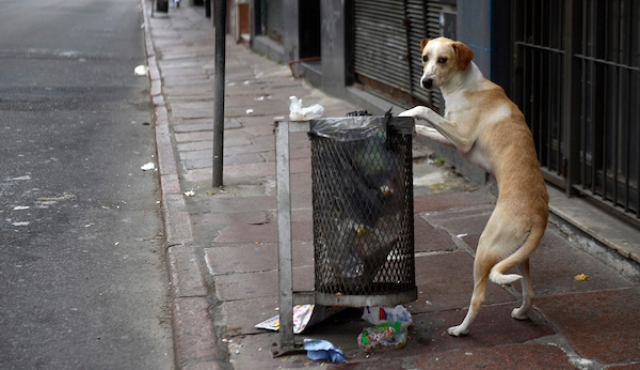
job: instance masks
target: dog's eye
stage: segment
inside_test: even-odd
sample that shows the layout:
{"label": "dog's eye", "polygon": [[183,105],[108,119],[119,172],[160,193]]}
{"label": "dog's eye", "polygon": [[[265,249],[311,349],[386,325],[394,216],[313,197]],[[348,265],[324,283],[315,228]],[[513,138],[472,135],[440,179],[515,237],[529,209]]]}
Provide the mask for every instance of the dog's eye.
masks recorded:
{"label": "dog's eye", "polygon": [[441,57],[441,58],[438,59],[438,63],[442,64],[446,63],[448,59],[446,58]]}
{"label": "dog's eye", "polygon": [[428,56],[426,55],[425,54],[422,58],[422,60],[424,63],[428,62]]}

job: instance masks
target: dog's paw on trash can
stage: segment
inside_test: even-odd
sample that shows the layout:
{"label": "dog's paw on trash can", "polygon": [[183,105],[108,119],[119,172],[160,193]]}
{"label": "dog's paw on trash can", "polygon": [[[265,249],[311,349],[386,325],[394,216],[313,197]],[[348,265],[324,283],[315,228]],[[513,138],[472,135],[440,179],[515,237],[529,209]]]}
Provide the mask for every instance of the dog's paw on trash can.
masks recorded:
{"label": "dog's paw on trash can", "polygon": [[308,358],[312,360],[325,360],[330,361],[333,363],[341,363],[347,361],[347,357],[343,355],[342,350],[335,348],[331,342],[324,340],[308,339],[304,339],[303,344],[304,348],[307,352]]}

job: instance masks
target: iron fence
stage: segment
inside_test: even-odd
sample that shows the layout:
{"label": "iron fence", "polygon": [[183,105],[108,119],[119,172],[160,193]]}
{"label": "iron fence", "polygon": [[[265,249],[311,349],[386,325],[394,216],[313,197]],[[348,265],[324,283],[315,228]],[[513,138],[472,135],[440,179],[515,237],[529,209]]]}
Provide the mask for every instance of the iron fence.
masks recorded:
{"label": "iron fence", "polygon": [[512,2],[514,55],[512,95],[523,111],[534,135],[539,159],[547,180],[569,192],[576,191],[599,201],[612,209],[637,221],[640,217],[640,199],[638,192],[640,163],[640,2],[631,0],[587,0],[583,1],[524,0]]}

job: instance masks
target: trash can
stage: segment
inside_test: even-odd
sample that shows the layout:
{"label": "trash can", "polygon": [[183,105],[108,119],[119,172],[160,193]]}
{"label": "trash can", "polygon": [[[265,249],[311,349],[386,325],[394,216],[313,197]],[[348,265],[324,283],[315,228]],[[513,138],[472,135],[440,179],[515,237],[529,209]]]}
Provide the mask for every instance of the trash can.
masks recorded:
{"label": "trash can", "polygon": [[359,307],[396,305],[416,300],[414,245],[412,151],[413,119],[387,116],[361,116],[311,120],[309,134],[311,146],[314,250],[315,264],[315,304],[328,305]]}

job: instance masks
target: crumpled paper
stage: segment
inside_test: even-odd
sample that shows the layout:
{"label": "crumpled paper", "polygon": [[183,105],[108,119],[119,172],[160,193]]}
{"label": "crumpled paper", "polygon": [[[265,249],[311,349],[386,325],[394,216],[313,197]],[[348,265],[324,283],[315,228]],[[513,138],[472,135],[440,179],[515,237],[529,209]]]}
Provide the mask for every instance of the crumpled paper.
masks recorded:
{"label": "crumpled paper", "polygon": [[340,349],[335,348],[331,342],[325,340],[315,339],[304,339],[303,344],[304,348],[307,352],[308,358],[312,360],[327,360],[333,363],[340,363],[344,362],[348,360],[344,355]]}

